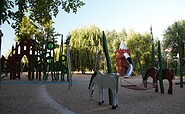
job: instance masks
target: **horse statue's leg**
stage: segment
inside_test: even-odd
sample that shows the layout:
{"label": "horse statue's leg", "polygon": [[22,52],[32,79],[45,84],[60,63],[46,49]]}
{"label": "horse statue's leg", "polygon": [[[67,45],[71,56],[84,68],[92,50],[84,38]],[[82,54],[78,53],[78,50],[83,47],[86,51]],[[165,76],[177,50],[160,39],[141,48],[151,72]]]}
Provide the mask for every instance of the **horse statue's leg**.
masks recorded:
{"label": "horse statue's leg", "polygon": [[118,94],[116,92],[116,107],[118,107]]}
{"label": "horse statue's leg", "polygon": [[172,94],[173,89],[172,85],[173,87],[173,82],[172,81],[174,78],[174,69],[166,69],[166,70],[165,74],[164,74],[169,83],[169,85],[168,94]]}
{"label": "horse statue's leg", "polygon": [[112,109],[116,109],[116,97],[114,92],[113,94],[113,100]]}
{"label": "horse statue's leg", "polygon": [[112,109],[116,109],[117,106],[118,108],[118,103],[117,94],[115,89],[110,90],[112,91],[113,95],[113,100]]}
{"label": "horse statue's leg", "polygon": [[169,83],[169,85],[168,94],[172,94],[173,89],[172,86],[173,86],[172,79],[168,79]]}
{"label": "horse statue's leg", "polygon": [[159,92],[158,87],[158,82],[156,80],[155,88],[155,92]]}
{"label": "horse statue's leg", "polygon": [[103,90],[102,88],[99,88],[99,105],[103,105],[101,104],[104,103],[104,99]]}
{"label": "horse statue's leg", "polygon": [[157,77],[158,75],[155,76],[151,78],[153,78],[153,82],[155,85],[154,84],[155,88],[155,92],[159,92],[158,83],[157,79],[158,81]]}
{"label": "horse statue's leg", "polygon": [[169,80],[169,85],[168,94],[172,94],[173,90],[173,84],[172,80],[175,79],[174,73],[174,69],[170,69],[171,71],[171,76],[170,74],[168,75],[172,77],[169,77],[168,82]]}
{"label": "horse statue's leg", "polygon": [[102,103],[104,103],[104,90],[102,88]]}
{"label": "horse statue's leg", "polygon": [[158,70],[155,69],[155,71],[153,75],[150,77],[152,77],[155,89],[155,92],[159,92],[158,87],[158,77],[159,73],[158,75]]}

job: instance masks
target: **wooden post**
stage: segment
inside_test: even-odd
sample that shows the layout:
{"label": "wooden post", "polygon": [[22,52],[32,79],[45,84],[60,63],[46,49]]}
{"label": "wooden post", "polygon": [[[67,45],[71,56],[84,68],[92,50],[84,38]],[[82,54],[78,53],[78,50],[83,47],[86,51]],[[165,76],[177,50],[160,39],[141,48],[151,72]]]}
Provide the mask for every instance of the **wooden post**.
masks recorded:
{"label": "wooden post", "polygon": [[[110,59],[108,52],[108,49],[106,41],[106,37],[104,31],[103,32],[103,48],[105,55],[107,63],[108,73],[112,73],[112,69]],[[108,89],[109,97],[109,104],[112,105],[113,101],[113,95],[110,89]]]}
{"label": "wooden post", "polygon": [[152,30],[152,25],[150,28],[152,41],[152,57],[151,55],[152,63],[152,67],[155,67],[155,61],[154,48],[154,42]]}
{"label": "wooden post", "polygon": [[160,41],[158,41],[158,54],[159,68],[160,66],[159,71],[159,80],[161,93],[164,93],[163,78],[162,73],[162,61],[161,52]]}
{"label": "wooden post", "polygon": [[180,87],[183,88],[183,77],[182,70],[183,66],[182,55],[181,42],[179,38],[178,31],[177,22],[175,23],[176,25],[176,30],[177,28],[176,37],[178,45],[179,61],[179,67],[180,81]]}
{"label": "wooden post", "polygon": [[[63,65],[62,61],[63,49],[63,34],[61,34],[61,41],[60,48],[59,57],[59,61],[61,65],[62,66],[63,66],[62,63]],[[64,69],[63,71],[64,67],[61,67],[60,69],[61,75],[60,73],[61,77],[61,81],[64,81],[64,72],[63,74]]]}

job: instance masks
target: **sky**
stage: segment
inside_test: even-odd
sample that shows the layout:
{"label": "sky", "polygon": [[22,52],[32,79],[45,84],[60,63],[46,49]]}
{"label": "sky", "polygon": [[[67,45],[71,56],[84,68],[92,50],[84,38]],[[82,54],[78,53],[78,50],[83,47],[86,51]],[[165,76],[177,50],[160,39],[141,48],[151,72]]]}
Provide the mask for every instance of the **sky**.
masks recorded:
{"label": "sky", "polygon": [[[150,26],[152,26],[154,38],[163,39],[162,34],[165,29],[176,21],[185,19],[185,0],[82,0],[86,3],[85,6],[81,7],[76,14],[72,13],[67,13],[62,10],[61,9],[59,13],[56,18],[53,18],[55,28],[57,33],[63,34],[65,39],[67,34],[72,30],[79,27],[89,26],[94,25],[98,26],[102,30],[115,30],[119,33],[123,28],[127,30],[127,33],[130,29],[140,33],[150,33]],[[3,24],[0,29],[3,31],[4,35],[2,39],[2,55],[5,55],[15,42],[15,34],[14,36],[15,31],[7,24]],[[58,40],[60,41],[60,37]]]}

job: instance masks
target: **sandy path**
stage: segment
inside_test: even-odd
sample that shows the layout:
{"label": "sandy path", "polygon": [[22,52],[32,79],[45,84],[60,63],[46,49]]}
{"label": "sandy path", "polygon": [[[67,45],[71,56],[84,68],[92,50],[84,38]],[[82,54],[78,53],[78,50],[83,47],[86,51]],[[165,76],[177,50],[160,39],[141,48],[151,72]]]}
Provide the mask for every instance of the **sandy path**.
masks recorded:
{"label": "sandy path", "polygon": [[[174,84],[174,88],[173,95],[167,94],[168,85],[167,81],[164,81],[165,93],[163,94],[159,93],[155,93],[153,89],[143,91],[133,90],[127,89],[119,86],[119,105],[118,109],[114,110],[113,111],[111,107],[108,102],[108,94],[105,90],[105,103],[101,107],[98,103],[98,92],[96,87],[93,97],[89,96],[88,86],[90,75],[77,75],[77,74],[73,76],[73,85],[70,91],[68,87],[68,83],[64,82],[51,82],[49,81],[46,83],[42,81],[40,82],[36,80],[34,81],[30,81],[22,79],[20,80],[9,80],[5,78],[2,81],[0,93],[0,114],[58,114],[63,113],[62,108],[70,113],[83,114],[113,114],[111,113],[118,114],[185,114],[185,88],[180,88],[180,86]],[[126,80],[134,84],[138,84],[141,82],[141,78],[136,77]],[[173,81],[175,82],[179,82],[179,78]],[[124,82],[123,82],[123,84],[129,84]]]}

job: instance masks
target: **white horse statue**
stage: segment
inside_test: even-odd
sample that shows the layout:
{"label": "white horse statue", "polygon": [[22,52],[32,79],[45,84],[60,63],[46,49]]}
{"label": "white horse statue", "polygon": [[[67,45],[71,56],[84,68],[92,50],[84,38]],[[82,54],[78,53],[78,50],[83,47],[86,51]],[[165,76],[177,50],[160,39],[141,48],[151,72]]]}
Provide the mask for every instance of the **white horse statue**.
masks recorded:
{"label": "white horse statue", "polygon": [[112,91],[113,97],[112,109],[116,109],[117,106],[118,108],[118,95],[117,97],[118,89],[118,82],[119,74],[113,73],[105,74],[103,73],[99,70],[98,70],[94,72],[90,80],[89,87],[90,92],[91,94],[91,98],[94,90],[94,87],[93,87],[95,83],[98,87],[99,91],[99,103],[100,105],[105,102],[104,101],[103,89],[108,89],[108,88]]}

